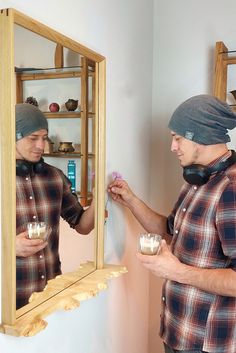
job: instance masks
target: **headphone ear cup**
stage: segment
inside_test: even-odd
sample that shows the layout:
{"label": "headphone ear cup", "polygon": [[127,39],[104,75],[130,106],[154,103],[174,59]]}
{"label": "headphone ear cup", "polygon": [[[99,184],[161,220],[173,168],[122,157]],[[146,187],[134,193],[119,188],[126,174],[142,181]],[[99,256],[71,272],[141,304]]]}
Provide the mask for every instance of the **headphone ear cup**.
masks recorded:
{"label": "headphone ear cup", "polygon": [[211,174],[208,169],[208,168],[201,165],[196,164],[194,165],[188,166],[183,168],[183,176],[185,181],[192,185],[196,185],[200,186],[203,185],[208,182],[209,179]]}
{"label": "headphone ear cup", "polygon": [[33,165],[34,172],[37,174],[37,173],[39,174],[43,174],[45,171],[45,166],[44,161],[42,158],[41,160]]}
{"label": "headphone ear cup", "polygon": [[22,160],[16,160],[16,175],[21,176],[25,176],[30,174],[32,170],[32,168],[30,164],[26,161]]}
{"label": "headphone ear cup", "polygon": [[16,175],[19,176],[24,176],[22,177],[29,175],[33,176],[35,174],[44,174],[46,170],[43,158],[41,158],[39,162],[35,163],[32,163],[25,160],[16,160]]}
{"label": "headphone ear cup", "polygon": [[217,173],[225,170],[236,162],[236,152],[233,150],[231,150],[231,155],[229,158],[222,162],[220,162],[215,165],[211,167],[204,166],[200,164],[193,164],[189,166],[184,167],[183,170],[183,174],[184,180],[190,184],[195,185],[201,186],[208,182],[208,181],[210,177],[213,173]]}

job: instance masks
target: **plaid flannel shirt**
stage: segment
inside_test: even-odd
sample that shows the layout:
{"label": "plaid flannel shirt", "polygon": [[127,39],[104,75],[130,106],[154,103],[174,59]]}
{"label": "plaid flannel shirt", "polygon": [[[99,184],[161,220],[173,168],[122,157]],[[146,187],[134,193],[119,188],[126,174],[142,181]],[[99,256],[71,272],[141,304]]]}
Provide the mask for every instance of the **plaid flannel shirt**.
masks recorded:
{"label": "plaid flannel shirt", "polygon": [[[173,235],[171,246],[173,253],[182,263],[199,268],[216,269],[230,268],[236,272],[236,165],[234,164],[225,171],[211,176],[210,180],[204,185],[199,187],[185,183],[182,189],[178,200],[171,214],[168,218],[168,225],[169,233]],[[236,297],[230,297],[209,293],[191,286],[167,280],[163,285],[161,323],[160,334],[164,342],[174,349],[181,350],[199,349],[207,352],[222,353],[236,353]]]}
{"label": "plaid flannel shirt", "polygon": [[27,222],[38,221],[44,221],[53,229],[48,241],[48,245],[44,249],[29,257],[16,257],[16,296],[17,308],[27,304],[30,296],[33,292],[42,291],[49,280],[61,273],[61,265],[58,251],[59,237],[59,228],[60,216],[66,220],[73,229],[78,224],[83,213],[83,208],[78,202],[76,195],[72,194],[70,181],[60,170],[45,163],[45,173],[32,176],[29,175],[25,177],[19,176],[16,177],[16,235],[26,230]]}

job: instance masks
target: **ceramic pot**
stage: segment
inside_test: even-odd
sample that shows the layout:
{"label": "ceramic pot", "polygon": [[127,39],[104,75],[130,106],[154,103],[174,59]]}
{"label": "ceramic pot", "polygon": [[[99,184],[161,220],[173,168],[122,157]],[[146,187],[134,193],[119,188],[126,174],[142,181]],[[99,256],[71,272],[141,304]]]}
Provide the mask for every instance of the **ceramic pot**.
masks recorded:
{"label": "ceramic pot", "polygon": [[70,99],[68,99],[68,100],[65,104],[67,110],[69,111],[73,111],[77,109],[78,105],[78,100]]}
{"label": "ceramic pot", "polygon": [[56,103],[54,102],[49,105],[49,110],[52,112],[58,112],[60,110],[60,106]]}
{"label": "ceramic pot", "polygon": [[60,152],[74,152],[74,147],[72,146],[72,142],[60,142],[58,150]]}

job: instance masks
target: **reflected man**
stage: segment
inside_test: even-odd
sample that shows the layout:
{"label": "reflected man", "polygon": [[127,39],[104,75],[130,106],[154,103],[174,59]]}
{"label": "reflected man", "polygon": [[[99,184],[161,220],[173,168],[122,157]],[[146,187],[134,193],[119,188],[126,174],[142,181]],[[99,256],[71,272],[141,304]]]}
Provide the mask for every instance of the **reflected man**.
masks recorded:
{"label": "reflected man", "polygon": [[[16,235],[16,307],[17,309],[27,304],[30,296],[34,292],[38,292],[43,290],[48,280],[54,278],[61,273],[61,266],[58,247],[59,243],[59,227],[60,217],[66,220],[72,228],[81,234],[88,234],[94,227],[94,200],[89,207],[85,211],[78,201],[77,196],[71,192],[71,183],[61,170],[44,162],[42,156],[48,134],[48,123],[46,118],[42,112],[33,104],[16,104]],[[44,222],[53,229],[47,241],[39,239],[28,239],[27,222]]]}

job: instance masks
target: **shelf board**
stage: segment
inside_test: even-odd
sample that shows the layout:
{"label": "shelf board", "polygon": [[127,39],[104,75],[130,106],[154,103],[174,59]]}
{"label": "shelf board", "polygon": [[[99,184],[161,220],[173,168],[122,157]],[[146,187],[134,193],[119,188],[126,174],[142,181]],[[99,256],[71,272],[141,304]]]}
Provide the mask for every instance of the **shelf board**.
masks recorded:
{"label": "shelf board", "polygon": [[230,105],[231,109],[234,111],[236,111],[236,105],[232,105],[234,104]]}
{"label": "shelf board", "polygon": [[[59,119],[76,118],[81,118],[81,111],[64,111],[54,112],[50,112],[46,111],[48,112],[43,112],[46,117],[46,118],[51,119]],[[89,118],[93,118],[95,115],[95,113],[89,112],[88,115]]]}
{"label": "shelf board", "polygon": [[[81,158],[83,155],[81,153],[77,152],[53,152],[51,153],[44,153],[43,156],[45,157],[49,157],[64,158],[68,158],[72,157],[77,158]],[[88,156],[90,158],[94,157],[94,154],[93,153],[89,153]]]}
{"label": "shelf board", "polygon": [[81,191],[75,191],[75,192],[80,199],[85,198],[90,200],[94,197],[93,196],[92,192],[88,192],[86,196],[81,196]]}
{"label": "shelf board", "polygon": [[73,118],[80,118],[81,116],[81,112],[79,111],[63,111],[59,112],[43,112],[46,117],[46,118],[50,119]]}
{"label": "shelf board", "polygon": [[236,57],[226,57],[228,58],[224,58],[223,61],[226,62],[227,65],[232,65],[236,64]]}
{"label": "shelf board", "polygon": [[83,155],[81,153],[77,152],[53,152],[51,153],[46,153],[42,155],[45,157],[54,157],[67,158],[74,157],[79,158]]}
{"label": "shelf board", "polygon": [[[56,68],[43,68],[45,69],[37,68],[15,68],[15,72],[18,77],[19,77],[21,81],[42,80],[51,79],[70,78],[81,77],[82,73],[81,72],[81,68],[79,65],[78,67],[74,67]],[[89,76],[94,76],[94,72],[90,69],[88,73]]]}

